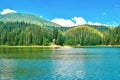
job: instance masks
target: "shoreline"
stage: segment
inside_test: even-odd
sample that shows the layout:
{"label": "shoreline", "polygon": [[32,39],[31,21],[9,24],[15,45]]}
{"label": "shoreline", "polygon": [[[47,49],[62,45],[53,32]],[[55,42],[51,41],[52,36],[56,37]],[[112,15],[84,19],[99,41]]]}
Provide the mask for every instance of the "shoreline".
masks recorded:
{"label": "shoreline", "polygon": [[11,46],[7,45],[4,45],[0,46],[1,47],[5,47],[12,48],[16,47],[17,48],[60,48],[62,46],[55,46],[57,45],[53,46],[45,46],[41,45],[43,46],[39,45],[31,45],[29,46],[25,45],[21,45]]}
{"label": "shoreline", "polygon": [[28,45],[30,46],[24,45],[17,45],[13,46],[7,45],[0,45],[0,48],[4,47],[7,48],[5,47],[10,48],[108,48],[106,47],[114,48],[120,48],[120,45],[98,45],[84,46],[78,46],[74,45],[76,46],[67,45],[63,46],[57,45],[51,45],[47,46],[39,45]]}

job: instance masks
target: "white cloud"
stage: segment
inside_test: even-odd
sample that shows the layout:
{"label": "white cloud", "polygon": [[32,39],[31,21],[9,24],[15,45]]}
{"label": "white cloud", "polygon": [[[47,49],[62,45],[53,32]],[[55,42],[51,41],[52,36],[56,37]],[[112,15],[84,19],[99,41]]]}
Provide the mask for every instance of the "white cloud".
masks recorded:
{"label": "white cloud", "polygon": [[75,17],[71,19],[75,21],[75,25],[82,25],[87,23],[83,17]]}
{"label": "white cloud", "polygon": [[100,25],[109,26],[106,24],[102,24],[98,22],[92,22],[90,21],[86,22],[86,20],[82,17],[75,17],[71,19],[58,18],[52,19],[51,22],[53,22],[63,26],[67,26],[70,27],[80,25],[86,24],[91,25]]}
{"label": "white cloud", "polygon": [[16,11],[15,10],[7,9],[3,9],[2,13],[1,11],[0,14],[3,15],[4,15],[8,13],[16,13]]}
{"label": "white cloud", "polygon": [[94,22],[94,23],[90,21],[87,23],[90,25],[96,25],[100,26],[98,25],[109,26],[106,24],[102,24],[98,22]]}
{"label": "white cloud", "polygon": [[105,26],[110,26],[107,24],[102,24]]}
{"label": "white cloud", "polygon": [[68,19],[58,18],[54,18],[56,19],[52,19],[51,22],[53,22],[63,26],[70,26],[70,27],[75,25],[75,23]]}
{"label": "white cloud", "polygon": [[41,15],[40,18],[43,18]]}
{"label": "white cloud", "polygon": [[[51,21],[60,25],[64,26],[68,26],[68,27],[80,25],[86,24],[93,25],[103,25],[108,26],[106,24],[102,24],[98,22],[94,22],[94,23],[90,21],[88,22],[87,23],[83,17],[75,17],[71,19],[57,18],[51,20]],[[74,22],[73,23],[73,21],[74,21]]]}
{"label": "white cloud", "polygon": [[53,22],[63,26],[68,26],[68,27],[80,25],[86,24],[86,20],[85,22],[84,18],[80,17],[75,17],[71,19],[58,18],[52,19],[51,22]]}
{"label": "white cloud", "polygon": [[90,25],[101,25],[103,24],[96,22],[94,23],[90,21],[87,23]]}

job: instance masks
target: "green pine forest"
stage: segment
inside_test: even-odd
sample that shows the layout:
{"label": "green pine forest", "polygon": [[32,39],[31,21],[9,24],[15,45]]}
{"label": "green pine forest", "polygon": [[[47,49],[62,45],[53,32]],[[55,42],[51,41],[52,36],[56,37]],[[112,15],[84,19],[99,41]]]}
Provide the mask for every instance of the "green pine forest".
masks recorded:
{"label": "green pine forest", "polygon": [[[104,26],[86,25],[83,25],[71,27],[62,27],[62,26],[49,22],[43,24],[45,25],[40,24],[30,23],[29,21],[29,23],[25,21],[6,21],[6,22],[0,18],[0,45],[8,45],[12,46],[21,45],[28,45],[26,46],[33,45],[46,45],[46,46],[51,44],[53,39],[57,40],[56,41],[56,44],[59,45],[63,46],[64,45],[69,45],[73,46],[77,45],[81,46],[98,45],[120,45],[120,26],[116,27]],[[9,20],[11,19],[10,17]]]}
{"label": "green pine forest", "polygon": [[[48,45],[53,42],[51,41],[54,39],[56,39],[56,44],[59,45],[83,45],[81,46],[88,45],[103,45],[101,44],[110,45],[115,45],[120,44],[120,26],[113,28],[106,27],[104,26],[93,26],[83,25],[70,28],[65,30],[65,31],[60,29],[60,28],[55,27],[52,29],[47,28],[39,26],[34,24],[30,24],[23,22],[11,22],[3,23],[5,22],[0,22],[0,45]],[[95,27],[97,28],[94,28]],[[105,28],[102,28],[103,27]]]}

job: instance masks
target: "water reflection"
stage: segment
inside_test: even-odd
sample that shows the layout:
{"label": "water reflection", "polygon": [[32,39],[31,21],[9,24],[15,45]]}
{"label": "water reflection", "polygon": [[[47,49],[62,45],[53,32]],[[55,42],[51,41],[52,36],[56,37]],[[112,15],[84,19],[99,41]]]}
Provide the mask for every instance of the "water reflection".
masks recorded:
{"label": "water reflection", "polygon": [[83,58],[84,57],[88,57],[83,55],[89,55],[85,53],[87,52],[82,49],[53,49],[47,48],[49,49],[43,48],[0,48],[0,58],[15,59],[46,59],[44,60],[48,59],[48,60],[50,59],[59,60],[57,59],[62,60],[66,60],[77,59],[79,60]]}
{"label": "water reflection", "polygon": [[120,61],[119,63],[120,57],[120,52],[119,48],[104,48],[106,49],[100,48],[94,48],[96,49],[86,48],[65,49],[59,48],[55,49],[45,48],[0,48],[0,79],[3,80],[27,80],[70,80],[113,80],[119,80],[120,78],[119,71],[120,73]]}
{"label": "water reflection", "polygon": [[8,80],[9,78],[9,80],[14,78],[13,71],[13,65],[15,64],[14,61],[13,61],[6,59],[1,59],[0,62],[0,66],[3,66],[1,67],[0,68],[0,79],[3,80]]}
{"label": "water reflection", "polygon": [[[53,54],[58,54],[56,55],[51,55],[54,57],[55,56],[59,56],[57,57],[61,60],[58,60],[55,64],[53,60],[54,65],[53,68],[54,70],[52,72],[54,75],[56,80],[65,80],[66,79],[71,80],[74,79],[72,80],[78,79],[76,80],[80,79],[78,80],[84,79],[84,73],[85,75],[84,66],[85,66],[84,63],[84,57],[81,56],[83,55],[76,56],[77,53],[78,55],[77,50],[75,54],[73,54],[74,51],[70,49],[56,49],[58,50],[53,50]],[[84,51],[81,49],[79,52],[79,54],[82,54]],[[78,58],[80,58],[80,60],[78,61],[75,60]]]}

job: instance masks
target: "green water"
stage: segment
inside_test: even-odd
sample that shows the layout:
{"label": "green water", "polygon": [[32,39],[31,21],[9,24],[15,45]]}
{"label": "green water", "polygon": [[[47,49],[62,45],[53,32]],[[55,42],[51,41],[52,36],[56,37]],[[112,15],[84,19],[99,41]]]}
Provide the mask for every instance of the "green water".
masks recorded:
{"label": "green water", "polygon": [[74,48],[70,49],[58,48],[0,48],[0,80],[120,80],[120,48]]}

